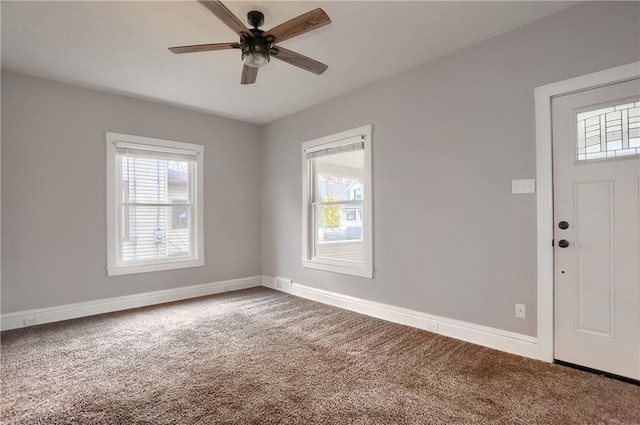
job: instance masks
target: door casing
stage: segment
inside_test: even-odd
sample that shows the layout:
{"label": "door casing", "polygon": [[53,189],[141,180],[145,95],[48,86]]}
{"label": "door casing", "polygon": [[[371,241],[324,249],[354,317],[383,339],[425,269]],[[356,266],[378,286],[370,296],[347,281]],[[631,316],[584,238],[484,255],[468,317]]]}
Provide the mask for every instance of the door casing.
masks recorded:
{"label": "door casing", "polygon": [[553,196],[552,153],[551,99],[558,96],[637,78],[640,74],[640,61],[538,87],[534,89],[535,105],[536,139],[537,225],[537,331],[538,359],[548,362],[554,362],[554,325],[553,321],[554,313],[554,262],[552,241],[553,237]]}

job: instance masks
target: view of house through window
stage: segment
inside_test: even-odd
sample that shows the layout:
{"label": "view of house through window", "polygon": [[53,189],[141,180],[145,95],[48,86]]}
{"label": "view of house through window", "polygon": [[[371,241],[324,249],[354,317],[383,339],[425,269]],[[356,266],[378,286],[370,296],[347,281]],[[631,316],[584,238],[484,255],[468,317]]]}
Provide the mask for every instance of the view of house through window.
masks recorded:
{"label": "view of house through window", "polygon": [[371,125],[358,128],[302,144],[303,154],[303,170],[305,175],[303,195],[305,205],[303,220],[305,231],[303,239],[303,263],[305,267],[366,277],[372,277],[372,244],[371,211]]}
{"label": "view of house through window", "polygon": [[[123,182],[127,184],[128,190],[123,192],[122,212],[127,221],[122,222],[123,234],[128,234],[128,238],[122,241],[122,263],[135,262],[140,260],[185,257],[191,256],[191,236],[189,228],[189,221],[194,206],[189,191],[192,162],[186,161],[176,161],[158,158],[140,157],[134,154],[129,154],[125,152],[118,157],[121,164]],[[124,197],[127,191],[129,196]]]}
{"label": "view of house through window", "polygon": [[316,257],[363,262],[362,212],[364,201],[363,196],[355,197],[363,190],[364,151],[362,142],[345,146],[341,152],[313,158],[314,180],[314,219],[317,230],[317,237],[314,246],[314,253]]}
{"label": "view of house through window", "polygon": [[201,228],[198,222],[199,194],[201,183],[201,162],[202,146],[108,133],[107,145],[110,158],[109,164],[114,164],[109,178],[110,192],[108,198],[109,212],[114,214],[108,218],[115,237],[110,243],[109,274],[117,274],[161,270],[202,265]]}

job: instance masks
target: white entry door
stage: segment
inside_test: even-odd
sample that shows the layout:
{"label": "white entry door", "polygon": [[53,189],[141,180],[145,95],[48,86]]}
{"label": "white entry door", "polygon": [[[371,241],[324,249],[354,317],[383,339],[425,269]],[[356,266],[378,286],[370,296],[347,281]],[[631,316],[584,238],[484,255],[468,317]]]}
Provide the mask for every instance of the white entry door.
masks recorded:
{"label": "white entry door", "polygon": [[552,103],[554,204],[554,336],[554,355],[555,359],[635,379],[640,379],[640,122],[640,81],[636,79],[555,98]]}

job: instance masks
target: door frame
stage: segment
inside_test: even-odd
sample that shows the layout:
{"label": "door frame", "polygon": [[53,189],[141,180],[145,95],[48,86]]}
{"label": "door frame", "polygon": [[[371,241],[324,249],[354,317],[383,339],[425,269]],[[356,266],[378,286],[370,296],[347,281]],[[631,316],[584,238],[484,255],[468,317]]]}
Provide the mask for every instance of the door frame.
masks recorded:
{"label": "door frame", "polygon": [[554,362],[554,262],[552,241],[553,237],[553,182],[551,101],[555,97],[632,79],[640,76],[640,62],[634,62],[628,64],[534,88],[535,107],[537,203],[537,330],[538,360],[549,362]]}

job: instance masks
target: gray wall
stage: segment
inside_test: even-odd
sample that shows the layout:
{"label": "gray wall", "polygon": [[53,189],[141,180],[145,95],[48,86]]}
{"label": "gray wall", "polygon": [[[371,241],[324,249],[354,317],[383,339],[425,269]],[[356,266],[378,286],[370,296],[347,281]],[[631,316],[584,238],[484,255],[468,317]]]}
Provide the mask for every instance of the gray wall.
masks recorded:
{"label": "gray wall", "polygon": [[[302,284],[437,315],[531,335],[536,335],[535,195],[511,195],[511,180],[535,177],[534,87],[638,60],[640,55],[640,2],[593,3],[587,2],[283,119],[263,127],[2,71],[2,292],[2,313],[12,312],[262,274],[289,277]],[[205,267],[107,278],[106,273],[105,131],[205,144]],[[374,124],[374,253],[375,279],[363,279],[301,268],[301,142],[369,123]],[[527,320],[514,319],[514,303],[527,304]]]}
{"label": "gray wall", "polygon": [[[260,251],[259,128],[253,125],[126,97],[76,87],[8,72],[2,72],[2,85],[2,312],[6,313],[223,280],[260,275]],[[105,135],[109,131],[205,145],[205,188],[204,221],[206,266],[173,271],[110,277],[106,277],[106,146]]]}
{"label": "gray wall", "polygon": [[[640,3],[598,3],[586,2],[393,77],[307,109],[262,128],[262,274],[287,277],[305,285],[455,319],[536,336],[536,206],[534,194],[511,195],[511,179],[535,178],[534,87],[640,60]],[[301,142],[369,123],[373,123],[374,235],[374,280],[305,269],[301,267]],[[514,318],[514,303],[527,305],[527,319]]]}

